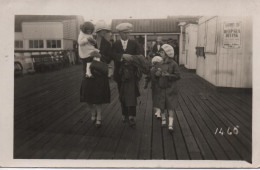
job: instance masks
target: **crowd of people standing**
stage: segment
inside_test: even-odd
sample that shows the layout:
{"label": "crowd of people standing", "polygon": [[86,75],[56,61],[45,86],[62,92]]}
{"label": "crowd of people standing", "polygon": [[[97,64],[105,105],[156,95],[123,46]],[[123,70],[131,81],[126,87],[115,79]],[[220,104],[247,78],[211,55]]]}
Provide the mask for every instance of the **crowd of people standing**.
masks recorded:
{"label": "crowd of people standing", "polygon": [[[121,107],[122,121],[129,124],[129,126],[134,128],[136,125],[136,114],[137,99],[140,95],[140,88],[139,83],[144,73],[146,76],[146,86],[143,88],[147,88],[148,82],[151,82],[153,105],[157,117],[161,117],[162,122],[162,126],[166,126],[166,112],[169,116],[168,121],[168,128],[171,133],[174,130],[173,121],[174,110],[176,106],[177,100],[178,90],[176,85],[180,76],[178,65],[174,60],[174,49],[171,45],[162,43],[162,42],[159,36],[157,42],[149,56],[149,58],[145,58],[139,41],[129,39],[129,35],[133,28],[133,25],[129,23],[121,23],[115,27],[121,38],[112,43],[110,42],[111,30],[104,21],[98,21],[95,26],[90,22],[86,22],[81,25],[81,30],[78,39],[79,49],[79,55],[83,64],[83,75],[80,92],[80,101],[86,103],[91,112],[91,120],[98,128],[101,127],[102,121],[102,104],[110,103],[110,93],[108,73],[108,64],[112,61],[114,61],[114,70],[113,77],[117,85]],[[93,38],[94,31],[96,34],[96,39]]]}

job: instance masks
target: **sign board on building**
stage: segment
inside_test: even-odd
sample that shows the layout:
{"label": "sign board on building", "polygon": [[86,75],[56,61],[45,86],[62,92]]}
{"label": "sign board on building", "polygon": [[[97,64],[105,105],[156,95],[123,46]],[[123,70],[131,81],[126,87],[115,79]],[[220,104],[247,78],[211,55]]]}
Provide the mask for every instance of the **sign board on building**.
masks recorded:
{"label": "sign board on building", "polygon": [[240,48],[241,44],[241,22],[224,22],[223,31],[223,48]]}

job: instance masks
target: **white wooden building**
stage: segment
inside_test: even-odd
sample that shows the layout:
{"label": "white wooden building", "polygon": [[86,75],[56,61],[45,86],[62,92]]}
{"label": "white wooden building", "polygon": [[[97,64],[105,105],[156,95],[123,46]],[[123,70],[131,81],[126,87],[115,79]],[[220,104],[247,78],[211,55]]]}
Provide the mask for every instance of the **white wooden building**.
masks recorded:
{"label": "white wooden building", "polygon": [[19,15],[15,17],[15,38],[14,42],[15,60],[21,62],[23,66],[27,67],[28,63],[32,63],[31,55],[52,54],[56,52],[63,51],[69,51],[71,58],[70,56],[71,63],[75,63],[76,57],[75,59],[74,43],[77,42],[77,38],[79,33],[79,26],[84,22],[83,17],[79,16],[67,16],[43,15],[39,16],[35,15]]}
{"label": "white wooden building", "polygon": [[252,88],[252,17],[221,17],[215,16],[213,17],[202,17],[199,19],[198,34],[198,38],[197,47],[204,47],[204,57],[200,55],[197,58],[197,62],[196,73],[203,78],[214,85],[218,87],[248,88]]}
{"label": "white wooden building", "polygon": [[198,26],[197,24],[188,24],[184,26],[184,30],[185,38],[183,42],[183,46],[181,46],[180,60],[180,64],[183,64],[186,68],[191,69],[196,69],[197,60],[196,51],[197,42]]}

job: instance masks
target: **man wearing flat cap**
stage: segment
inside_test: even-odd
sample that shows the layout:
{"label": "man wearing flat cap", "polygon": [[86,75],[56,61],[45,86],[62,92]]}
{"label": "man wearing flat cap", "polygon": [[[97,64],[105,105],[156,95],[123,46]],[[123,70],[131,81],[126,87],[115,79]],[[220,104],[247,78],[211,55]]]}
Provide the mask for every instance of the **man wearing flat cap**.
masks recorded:
{"label": "man wearing flat cap", "polygon": [[122,112],[122,116],[123,122],[128,122],[131,127],[135,126],[136,107],[137,103],[137,97],[141,95],[138,89],[138,83],[140,79],[140,72],[136,66],[126,64],[133,59],[133,55],[141,55],[141,51],[138,43],[134,40],[129,40],[129,34],[132,30],[132,24],[128,23],[122,23],[116,26],[116,30],[118,31],[121,38],[114,43],[112,48],[113,50],[113,55],[115,63],[114,74],[114,79],[117,83],[119,92],[119,96],[121,104]]}

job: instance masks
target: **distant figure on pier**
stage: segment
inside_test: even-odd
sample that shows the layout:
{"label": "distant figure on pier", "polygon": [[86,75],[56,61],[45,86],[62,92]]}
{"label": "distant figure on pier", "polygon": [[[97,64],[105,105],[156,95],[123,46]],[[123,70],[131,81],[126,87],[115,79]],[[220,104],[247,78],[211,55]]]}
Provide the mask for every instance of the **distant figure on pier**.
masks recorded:
{"label": "distant figure on pier", "polygon": [[156,42],[153,47],[152,50],[152,55],[154,56],[158,56],[159,54],[160,56],[159,51],[161,47],[164,43],[163,44],[162,37],[160,36],[158,36],[156,40]]}

